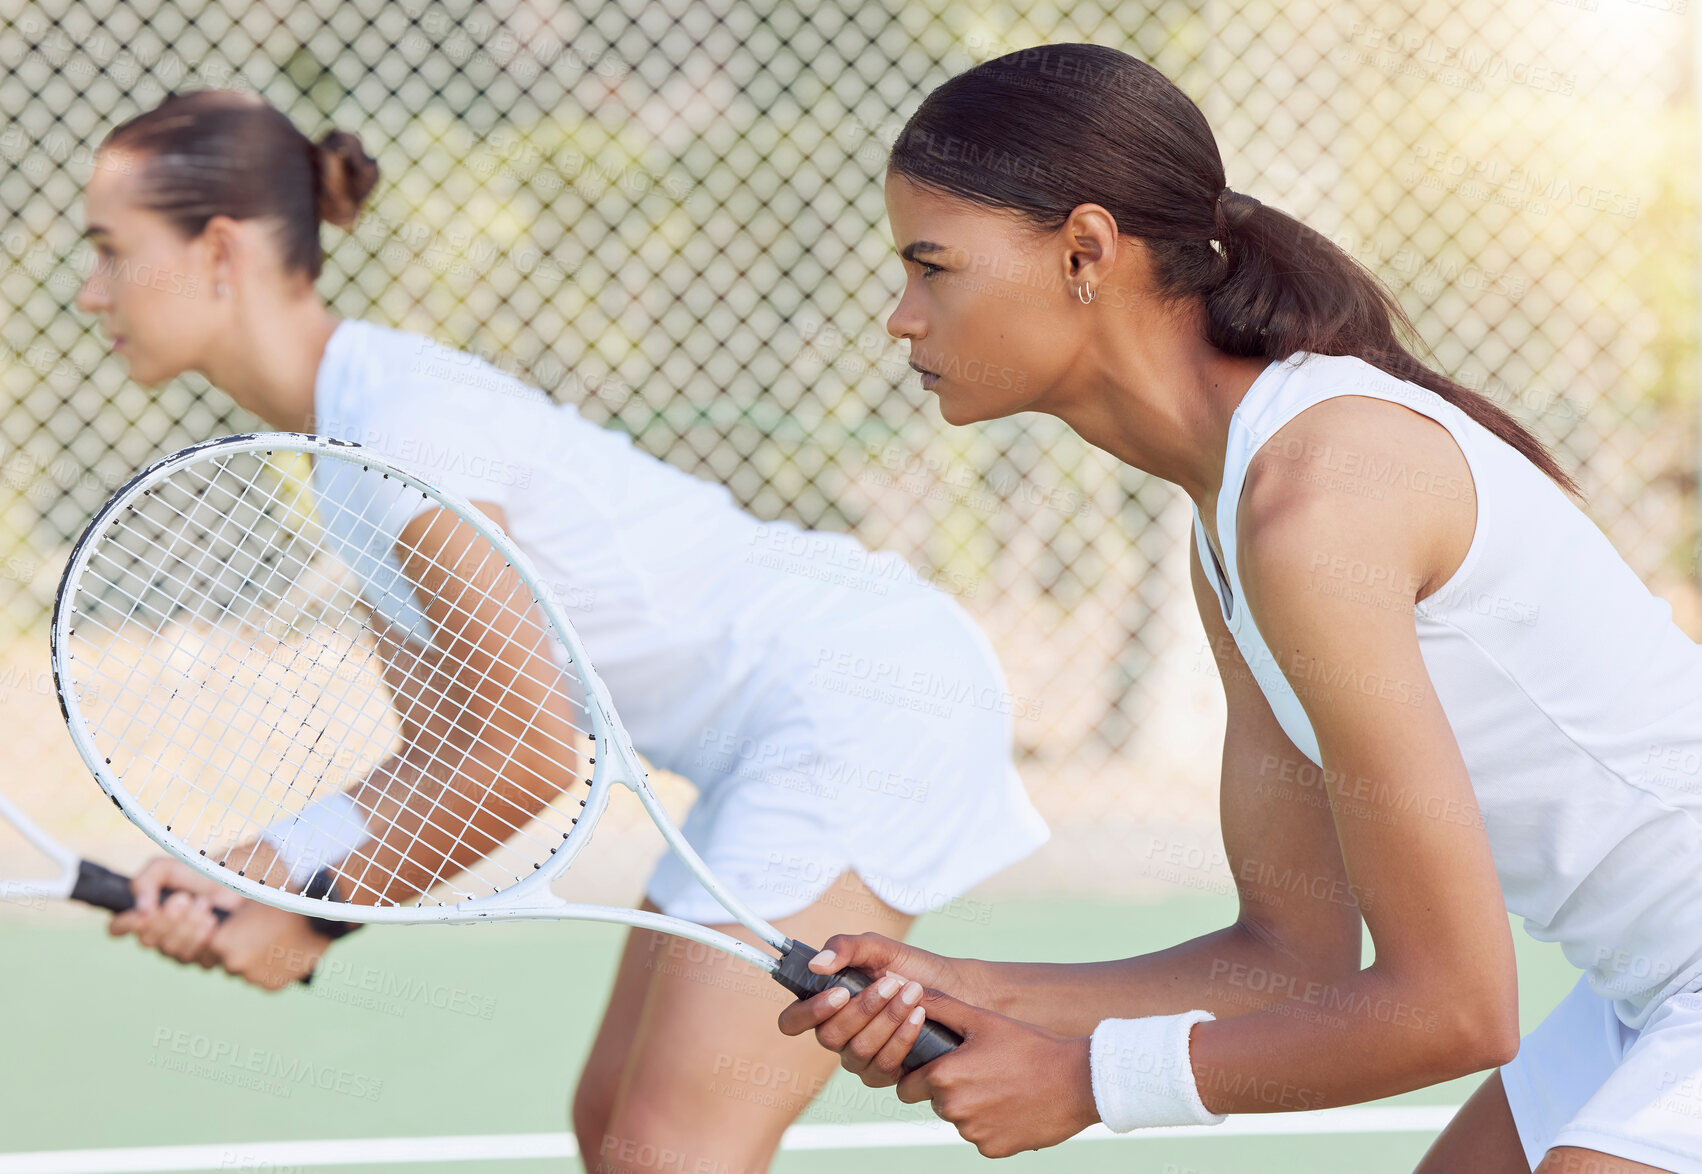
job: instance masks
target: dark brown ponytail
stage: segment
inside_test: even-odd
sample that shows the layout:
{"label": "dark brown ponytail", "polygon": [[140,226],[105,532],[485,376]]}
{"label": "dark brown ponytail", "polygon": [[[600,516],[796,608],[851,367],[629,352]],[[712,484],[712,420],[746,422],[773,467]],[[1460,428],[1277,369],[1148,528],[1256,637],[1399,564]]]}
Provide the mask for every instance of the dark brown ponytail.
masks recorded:
{"label": "dark brown ponytail", "polygon": [[1226,187],[1221,157],[1205,116],[1183,92],[1153,66],[1110,47],[1069,43],[1019,51],[969,69],[931,92],[897,137],[888,171],[962,199],[1015,212],[1041,227],[1055,230],[1081,203],[1099,203],[1113,215],[1120,232],[1139,239],[1149,248],[1160,293],[1204,304],[1206,340],[1225,354],[1277,360],[1298,352],[1356,356],[1390,374],[1434,391],[1517,450],[1568,492],[1579,496],[1580,488],[1534,435],[1491,399],[1448,379],[1414,357],[1401,338],[1418,341],[1417,332],[1393,295],[1369,270],[1323,235],[1276,209]]}
{"label": "dark brown ponytail", "polygon": [[239,219],[264,218],[276,222],[285,268],[317,279],[323,265],[318,223],[322,219],[346,229],[353,226],[361,205],[378,180],[378,167],[351,133],[332,130],[316,144],[309,141],[284,115],[257,96],[239,91],[204,90],[169,96],[160,105],[116,127],[103,142],[102,150],[121,150],[137,157],[140,204],[167,217],[185,237],[197,237],[215,214]]}

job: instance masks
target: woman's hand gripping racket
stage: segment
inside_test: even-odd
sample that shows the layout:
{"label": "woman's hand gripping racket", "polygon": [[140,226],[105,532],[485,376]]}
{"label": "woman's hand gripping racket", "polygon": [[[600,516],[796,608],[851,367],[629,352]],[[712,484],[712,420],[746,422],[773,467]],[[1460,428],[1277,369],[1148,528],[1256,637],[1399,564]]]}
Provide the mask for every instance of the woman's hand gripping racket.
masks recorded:
{"label": "woman's hand gripping racket", "polygon": [[[59,588],[52,628],[53,667],[61,706],[74,743],[105,793],[146,834],[187,865],[253,899],[327,921],[408,923],[567,918],[621,923],[682,936],[748,961],[801,998],[837,985],[858,992],[871,980],[858,970],[822,976],[807,969],[814,950],[783,935],[720,885],[665,812],[562,606],[499,527],[470,505],[359,446],[309,435],[234,436],[186,449],[142,471],[101,509],[77,543]],[[649,912],[563,901],[549,889],[588,841],[615,785],[633,789],[670,848],[726,910],[780,956],[692,922]],[[958,1046],[961,1037],[930,1020],[905,1061],[912,1069]]]}

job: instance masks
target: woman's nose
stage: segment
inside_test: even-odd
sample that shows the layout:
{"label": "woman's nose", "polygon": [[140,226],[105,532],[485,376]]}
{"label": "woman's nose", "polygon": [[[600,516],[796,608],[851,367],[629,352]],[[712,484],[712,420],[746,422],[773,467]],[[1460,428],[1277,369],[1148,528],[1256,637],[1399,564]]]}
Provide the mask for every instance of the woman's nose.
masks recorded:
{"label": "woman's nose", "polygon": [[96,275],[92,274],[83,280],[75,299],[76,306],[85,313],[97,313],[106,307],[107,301],[104,283]]}

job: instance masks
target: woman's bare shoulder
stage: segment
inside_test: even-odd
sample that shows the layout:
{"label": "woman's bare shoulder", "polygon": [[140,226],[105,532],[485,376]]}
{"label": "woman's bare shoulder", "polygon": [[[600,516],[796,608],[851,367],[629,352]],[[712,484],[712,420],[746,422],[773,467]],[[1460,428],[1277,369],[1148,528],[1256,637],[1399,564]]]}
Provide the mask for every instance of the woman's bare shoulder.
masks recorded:
{"label": "woman's bare shoulder", "polygon": [[1293,542],[1304,534],[1308,566],[1379,550],[1401,565],[1386,569],[1412,587],[1414,599],[1422,599],[1431,587],[1444,583],[1466,556],[1476,525],[1475,495],[1469,464],[1451,433],[1439,421],[1390,400],[1350,395],[1327,399],[1298,413],[1261,446],[1250,461],[1237,511],[1237,547],[1241,561],[1265,542]]}

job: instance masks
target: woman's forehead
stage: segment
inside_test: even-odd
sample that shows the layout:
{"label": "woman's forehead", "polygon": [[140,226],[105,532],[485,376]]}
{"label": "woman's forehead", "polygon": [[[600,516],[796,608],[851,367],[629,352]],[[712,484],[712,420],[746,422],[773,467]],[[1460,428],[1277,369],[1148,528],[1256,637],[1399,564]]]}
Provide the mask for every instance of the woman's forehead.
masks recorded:
{"label": "woman's forehead", "polygon": [[140,167],[134,156],[126,152],[103,151],[97,154],[94,167],[84,187],[84,203],[89,232],[113,229],[116,224],[131,218],[141,211],[134,199],[139,183]]}
{"label": "woman's forehead", "polygon": [[979,209],[965,201],[954,199],[935,189],[917,184],[902,176],[889,176],[886,187],[887,199],[892,212],[908,220],[941,223],[952,221],[966,221],[974,217]]}
{"label": "woman's forehead", "polygon": [[978,247],[996,244],[1013,248],[1026,248],[1033,244],[1031,227],[1013,213],[955,197],[894,175],[887,180],[889,210],[897,248],[902,251],[914,242],[923,241],[948,248],[963,248],[973,242]]}

